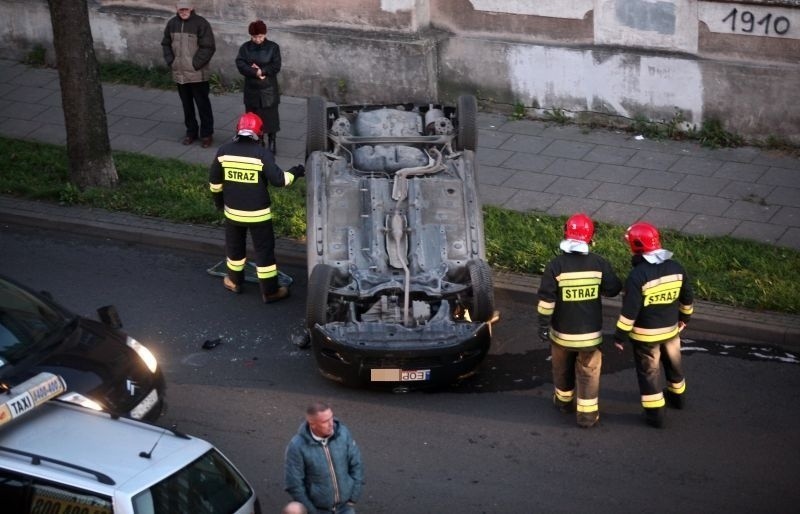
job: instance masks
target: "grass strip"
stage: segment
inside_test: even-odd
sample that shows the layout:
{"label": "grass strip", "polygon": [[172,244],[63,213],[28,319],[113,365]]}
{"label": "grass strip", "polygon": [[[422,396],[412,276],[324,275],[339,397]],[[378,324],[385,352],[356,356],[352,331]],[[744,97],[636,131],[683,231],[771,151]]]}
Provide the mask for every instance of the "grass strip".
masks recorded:
{"label": "grass strip", "polygon": [[[208,167],[170,159],[163,159],[125,152],[113,152],[120,179],[119,187],[111,190],[97,189],[78,190],[68,180],[67,155],[64,147],[28,141],[0,138],[0,153],[7,157],[0,179],[0,193],[18,197],[56,202],[66,205],[82,205],[161,218],[171,221],[215,225],[221,225],[221,214],[214,209],[208,189]],[[703,237],[662,230],[662,243],[687,268],[698,298],[732,306],[791,313],[800,312],[800,290],[795,284],[800,266],[800,251],[727,237]],[[494,268],[520,273],[541,274],[546,264],[557,253],[565,219],[534,212],[522,213],[485,205],[484,212],[488,261]],[[305,198],[305,181],[301,181],[288,188],[271,188],[276,235],[303,241],[306,227]],[[623,235],[625,227],[597,222],[594,250],[608,259],[622,278],[630,268],[630,256]]]}

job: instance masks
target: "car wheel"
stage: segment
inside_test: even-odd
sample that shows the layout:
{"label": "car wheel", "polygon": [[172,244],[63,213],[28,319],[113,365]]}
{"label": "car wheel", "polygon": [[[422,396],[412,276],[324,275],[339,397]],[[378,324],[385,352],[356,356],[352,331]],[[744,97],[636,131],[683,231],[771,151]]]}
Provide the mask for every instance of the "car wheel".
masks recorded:
{"label": "car wheel", "polygon": [[329,303],[329,292],[335,276],[335,268],[326,264],[318,264],[313,269],[309,278],[307,294],[307,304],[306,321],[307,327],[310,331],[317,324],[323,325],[329,322],[332,318],[332,307]]}
{"label": "car wheel", "polygon": [[467,267],[470,277],[472,289],[472,303],[469,310],[472,321],[481,322],[485,322],[491,320],[494,314],[494,300],[493,283],[491,269],[485,261],[481,260],[472,260],[467,263]]}
{"label": "car wheel", "polygon": [[307,103],[307,126],[306,149],[306,157],[317,151],[326,151],[328,146],[327,131],[327,102],[325,98],[318,96],[313,96],[308,98]]}
{"label": "car wheel", "polygon": [[456,143],[459,150],[470,150],[475,151],[477,147],[477,102],[475,97],[471,95],[463,95],[458,97],[457,106],[457,118],[458,124],[457,139]]}

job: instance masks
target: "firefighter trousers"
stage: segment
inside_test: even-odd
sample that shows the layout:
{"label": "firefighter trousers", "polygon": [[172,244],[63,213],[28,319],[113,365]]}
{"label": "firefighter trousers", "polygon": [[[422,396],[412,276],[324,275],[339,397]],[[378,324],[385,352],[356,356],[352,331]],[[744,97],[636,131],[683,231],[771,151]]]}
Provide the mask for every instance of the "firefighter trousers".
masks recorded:
{"label": "firefighter trousers", "polygon": [[663,366],[668,389],[676,394],[682,394],[685,388],[685,381],[681,363],[680,336],[675,337],[663,343],[655,344],[632,341],[638,382],[643,405],[647,408],[656,407],[663,405],[663,395],[660,377],[661,366]]}
{"label": "firefighter trousers", "polygon": [[244,269],[246,262],[246,237],[249,229],[251,235],[259,283],[262,294],[274,294],[278,288],[278,276],[274,250],[275,244],[273,224],[271,220],[263,222],[247,224],[235,224],[226,219],[225,228],[225,239],[228,277],[235,285],[240,285],[244,279]]}
{"label": "firefighter trousers", "polygon": [[574,396],[577,388],[578,410],[589,412],[597,410],[602,359],[602,354],[598,347],[579,350],[566,348],[555,343],[551,343],[551,357],[554,387],[556,388],[556,394],[562,402],[569,402]]}

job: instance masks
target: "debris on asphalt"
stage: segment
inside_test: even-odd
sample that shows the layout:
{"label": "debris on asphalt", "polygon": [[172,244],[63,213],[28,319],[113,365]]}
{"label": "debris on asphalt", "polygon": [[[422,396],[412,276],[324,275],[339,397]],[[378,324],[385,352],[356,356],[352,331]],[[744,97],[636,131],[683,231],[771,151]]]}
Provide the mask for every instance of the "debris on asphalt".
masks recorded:
{"label": "debris on asphalt", "polygon": [[222,343],[221,338],[217,338],[215,339],[207,340],[203,342],[202,347],[203,349],[208,350],[212,349],[216,347],[220,344]]}

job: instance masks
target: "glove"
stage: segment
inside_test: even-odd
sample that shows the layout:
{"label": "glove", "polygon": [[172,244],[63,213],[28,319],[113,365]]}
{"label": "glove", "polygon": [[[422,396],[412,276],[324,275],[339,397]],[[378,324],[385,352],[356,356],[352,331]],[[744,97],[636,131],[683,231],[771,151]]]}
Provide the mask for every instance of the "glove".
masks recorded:
{"label": "glove", "polygon": [[550,326],[551,316],[542,314],[538,315],[537,333],[539,338],[541,342],[549,344],[550,340],[549,335],[549,330]]}
{"label": "glove", "polygon": [[547,327],[539,327],[538,331],[538,335],[541,342],[545,343],[549,343],[550,342],[549,333],[549,328]]}
{"label": "glove", "polygon": [[218,211],[222,211],[224,208],[224,202],[223,195],[219,193],[217,194],[213,194],[212,196],[214,203],[215,207]]}
{"label": "glove", "polygon": [[296,179],[300,178],[305,176],[305,169],[304,165],[300,164],[289,169],[288,172],[293,174]]}

